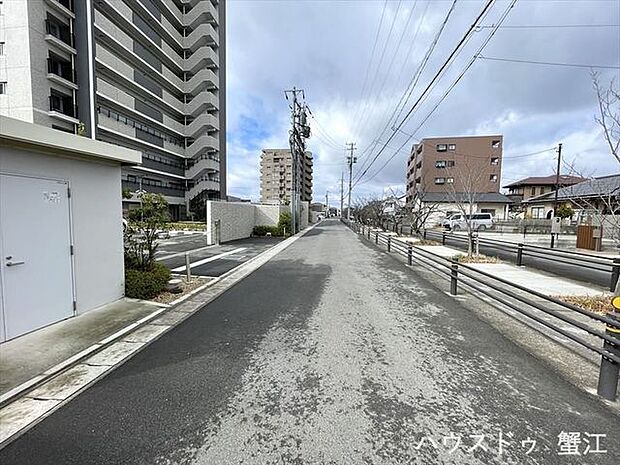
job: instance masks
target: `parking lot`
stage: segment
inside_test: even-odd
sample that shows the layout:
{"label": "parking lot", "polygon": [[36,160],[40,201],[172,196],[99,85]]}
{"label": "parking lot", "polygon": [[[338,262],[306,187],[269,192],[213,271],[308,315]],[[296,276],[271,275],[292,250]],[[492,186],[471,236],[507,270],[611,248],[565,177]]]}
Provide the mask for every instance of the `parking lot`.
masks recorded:
{"label": "parking lot", "polygon": [[157,255],[157,260],[167,266],[173,273],[186,274],[185,254],[189,252],[190,262],[191,275],[218,277],[268,249],[283,240],[282,238],[268,237],[251,238],[228,242],[224,244],[210,246],[206,246],[206,236],[202,234],[197,234],[186,236],[179,236],[168,239],[160,240]]}

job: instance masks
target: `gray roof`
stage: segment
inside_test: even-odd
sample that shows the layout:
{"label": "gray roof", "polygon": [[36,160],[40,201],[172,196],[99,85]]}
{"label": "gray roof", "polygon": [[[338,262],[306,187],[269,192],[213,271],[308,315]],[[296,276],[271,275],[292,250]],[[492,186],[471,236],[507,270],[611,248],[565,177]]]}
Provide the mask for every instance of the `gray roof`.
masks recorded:
{"label": "gray roof", "polygon": [[[595,178],[589,179],[583,182],[570,186],[562,188],[558,190],[558,200],[568,200],[580,198],[588,198],[612,195],[620,196],[620,174],[616,174]],[[544,203],[554,199],[555,193],[551,192],[546,194],[541,195],[524,200],[524,203]]]}
{"label": "gray roof", "polygon": [[[434,192],[426,192],[420,196],[424,202],[444,203],[467,202],[472,195],[468,193]],[[475,203],[513,203],[513,200],[500,193],[475,193]]]}

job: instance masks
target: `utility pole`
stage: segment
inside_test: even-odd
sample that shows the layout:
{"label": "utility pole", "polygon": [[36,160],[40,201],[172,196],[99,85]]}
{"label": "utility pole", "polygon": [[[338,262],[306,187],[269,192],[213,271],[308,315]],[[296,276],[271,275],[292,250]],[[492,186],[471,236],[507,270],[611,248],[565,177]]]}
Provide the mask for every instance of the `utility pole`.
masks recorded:
{"label": "utility pole", "polygon": [[[300,158],[305,156],[305,141],[310,135],[310,128],[307,124],[307,108],[304,102],[305,96],[303,89],[296,89],[294,86],[293,89],[283,91],[288,102],[291,95],[290,107],[291,111],[291,129],[289,132],[289,144],[291,153],[292,165],[292,178],[291,207],[291,220],[292,234],[296,234],[299,230],[300,218],[300,204],[301,206],[300,192],[302,184],[300,177]],[[297,98],[299,94],[302,98]]]}
{"label": "utility pole", "polygon": [[329,192],[327,189],[325,197],[325,208],[326,218],[328,217],[329,213]]}
{"label": "utility pole", "polygon": [[354,150],[356,150],[355,143],[346,143],[347,147],[350,151],[350,155],[346,157],[349,169],[349,183],[348,190],[347,215],[347,219],[350,220],[351,202],[352,180],[352,168],[353,164],[357,162],[357,157],[354,157],[353,154]]}
{"label": "utility pole", "polygon": [[[560,185],[561,156],[562,148],[562,143],[559,142],[557,152],[557,164],[555,184],[554,202],[553,213],[553,217],[552,221],[554,221],[557,214],[558,202],[558,197]],[[552,232],[551,235],[551,248],[554,248],[555,244],[555,239],[556,233]]]}
{"label": "utility pole", "polygon": [[340,197],[340,217],[342,218],[343,213],[344,195],[344,175],[341,171],[341,178]]}

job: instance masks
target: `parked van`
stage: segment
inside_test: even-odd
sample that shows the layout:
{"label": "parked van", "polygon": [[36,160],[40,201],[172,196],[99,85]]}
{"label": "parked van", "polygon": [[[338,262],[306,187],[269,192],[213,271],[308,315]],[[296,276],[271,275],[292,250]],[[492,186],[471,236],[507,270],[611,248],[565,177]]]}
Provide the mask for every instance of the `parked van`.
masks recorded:
{"label": "parked van", "polygon": [[493,224],[493,217],[491,213],[478,213],[471,215],[456,214],[451,216],[444,221],[443,226],[451,230],[467,230],[467,221],[471,219],[471,225],[473,230],[482,231],[491,228]]}

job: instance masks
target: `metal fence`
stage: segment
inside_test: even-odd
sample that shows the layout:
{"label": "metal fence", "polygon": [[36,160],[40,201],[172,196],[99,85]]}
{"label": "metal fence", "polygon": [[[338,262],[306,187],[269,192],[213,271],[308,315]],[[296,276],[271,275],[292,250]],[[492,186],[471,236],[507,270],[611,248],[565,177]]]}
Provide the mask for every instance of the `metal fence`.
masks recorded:
{"label": "metal fence", "polygon": [[[620,275],[620,258],[596,256],[590,254],[544,247],[485,238],[475,237],[475,246],[482,246],[514,254],[517,266],[522,266],[524,256],[578,267],[601,272],[609,274],[609,291],[614,291]],[[465,245],[469,240],[468,236],[455,235],[445,231],[438,231],[424,230],[424,238],[438,241],[445,245],[447,238]]]}
{"label": "metal fence", "polygon": [[[460,284],[510,308],[572,341],[600,355],[601,361],[598,385],[598,395],[610,400],[616,400],[618,381],[620,370],[620,320],[613,315],[601,315],[511,282],[470,266],[436,254],[405,241],[392,234],[383,232],[358,223],[342,221],[355,232],[378,246],[385,246],[387,253],[395,253],[405,257],[409,266],[415,261],[431,267],[433,271],[441,274],[450,280],[450,293],[456,296]],[[601,324],[598,329],[559,312],[559,310],[569,310],[592,320],[596,325]],[[599,340],[598,346],[576,333],[576,329],[584,331],[589,335]],[[537,310],[556,320],[549,320],[533,313]],[[569,331],[558,325],[559,322],[570,325]]]}

